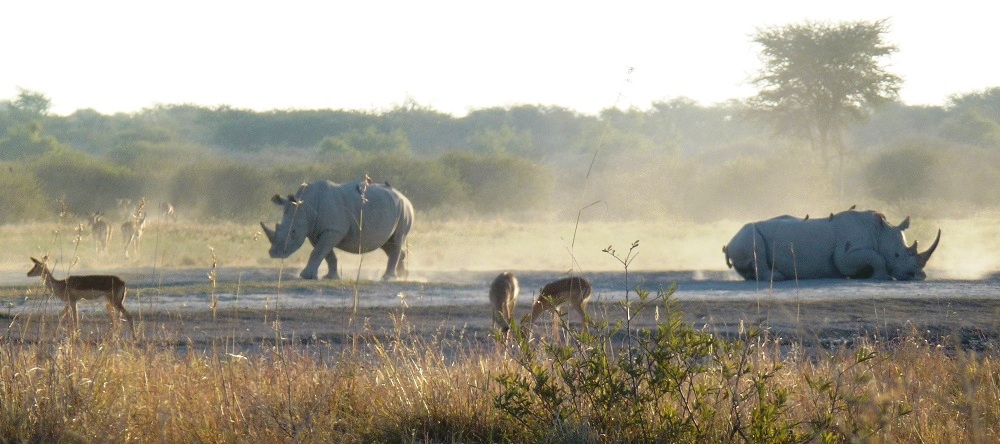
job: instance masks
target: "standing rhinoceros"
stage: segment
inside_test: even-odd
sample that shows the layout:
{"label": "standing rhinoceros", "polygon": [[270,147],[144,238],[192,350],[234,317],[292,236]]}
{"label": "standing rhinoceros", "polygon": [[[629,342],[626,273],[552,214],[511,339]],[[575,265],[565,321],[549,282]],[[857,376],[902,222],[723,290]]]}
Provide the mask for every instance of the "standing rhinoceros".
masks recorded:
{"label": "standing rhinoceros", "polygon": [[908,217],[895,227],[887,222],[884,215],[873,211],[845,211],[827,218],[801,219],[788,215],[745,225],[723,249],[727,264],[747,280],[769,280],[833,278],[863,278],[909,280],[923,280],[926,276],[923,269],[940,240],[940,228],[934,242],[926,252],[918,253],[916,240],[910,248],[906,246],[903,231],[909,227]]}
{"label": "standing rhinoceros", "polygon": [[271,244],[269,253],[272,258],[286,258],[296,251],[307,237],[314,247],[306,266],[299,275],[306,279],[317,279],[319,266],[325,257],[328,267],[327,278],[338,279],[337,261],[334,251],[335,247],[348,252],[360,254],[382,248],[388,256],[388,263],[383,279],[389,280],[405,274],[406,240],[414,219],[414,210],[409,200],[398,191],[387,185],[373,184],[368,179],[340,185],[329,181],[319,181],[302,185],[295,195],[284,198],[276,194],[271,201],[284,208],[283,220],[272,231],[261,221],[261,225]]}

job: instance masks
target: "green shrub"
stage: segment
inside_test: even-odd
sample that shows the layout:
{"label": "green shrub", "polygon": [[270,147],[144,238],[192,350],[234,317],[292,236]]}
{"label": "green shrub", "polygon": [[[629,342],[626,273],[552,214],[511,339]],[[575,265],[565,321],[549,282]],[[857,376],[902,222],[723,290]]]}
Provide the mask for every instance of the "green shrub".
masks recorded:
{"label": "green shrub", "polygon": [[221,219],[251,221],[265,217],[271,209],[270,196],[280,189],[278,184],[269,173],[248,164],[226,162],[218,163],[205,163],[189,164],[177,172],[168,185],[169,192],[167,197],[187,214],[197,217]]}
{"label": "green shrub", "polygon": [[910,144],[886,151],[875,157],[865,168],[865,178],[870,194],[877,199],[889,202],[904,200],[921,199],[928,195],[935,184],[933,173],[936,166],[938,158],[933,147],[923,145]]}
{"label": "green shrub", "polygon": [[[525,435],[535,442],[801,442],[818,440],[840,442],[868,437],[910,411],[905,405],[878,404],[859,394],[870,373],[861,365],[874,360],[876,354],[863,346],[843,365],[843,371],[826,379],[806,377],[808,387],[783,387],[783,360],[767,356],[762,347],[768,343],[764,329],[742,325],[734,339],[725,339],[685,323],[673,296],[676,284],[653,295],[636,287],[634,299],[627,289],[619,322],[610,326],[607,322],[571,335],[565,343],[556,340],[534,339],[515,322],[511,329],[517,367],[495,377],[494,407],[523,426]],[[652,329],[633,329],[632,319],[653,309],[658,324]],[[817,409],[806,413],[793,410],[795,403],[789,400],[794,389]],[[627,287],[628,266],[638,245],[638,240],[623,258],[610,247],[605,250],[625,265]],[[833,418],[846,418],[841,424]]]}
{"label": "green shrub", "polygon": [[550,201],[554,186],[553,176],[548,169],[524,158],[506,154],[477,154],[455,151],[441,156],[438,161],[444,169],[457,175],[465,188],[471,208],[483,214],[502,214],[514,211],[533,210]]}
{"label": "green shrub", "polygon": [[445,168],[438,161],[422,159],[407,155],[378,153],[369,155],[352,165],[349,170],[354,172],[349,180],[361,179],[367,175],[377,182],[387,182],[405,194],[418,211],[425,211],[433,208],[465,202],[466,195],[459,177],[453,172]]}
{"label": "green shrub", "polygon": [[46,211],[55,206],[55,202],[50,200],[40,189],[38,181],[33,172],[25,168],[21,163],[0,163],[0,187],[3,191],[0,195],[0,224],[43,219],[46,214],[55,214],[55,211]]}
{"label": "green shrub", "polygon": [[62,199],[71,211],[82,214],[94,211],[110,211],[116,208],[118,199],[126,198],[135,200],[143,196],[143,182],[138,174],[124,167],[108,162],[101,161],[78,151],[66,149],[56,149],[27,164],[29,169],[37,178],[43,192],[52,200]]}

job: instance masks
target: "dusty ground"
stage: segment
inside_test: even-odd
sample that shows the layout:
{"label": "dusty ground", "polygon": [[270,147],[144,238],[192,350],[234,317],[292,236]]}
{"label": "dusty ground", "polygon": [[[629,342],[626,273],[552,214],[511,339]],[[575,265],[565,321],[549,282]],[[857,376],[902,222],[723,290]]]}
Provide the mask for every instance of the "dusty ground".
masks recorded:
{"label": "dusty ground", "polygon": [[[249,269],[222,276],[228,283],[214,288],[204,284],[203,271],[173,272],[169,281],[159,277],[132,277],[132,291],[126,305],[135,316],[141,342],[197,350],[252,351],[275,343],[328,345],[334,349],[349,345],[358,333],[368,336],[399,336],[454,343],[491,344],[492,323],[485,291],[493,273],[444,273],[409,282],[364,282],[358,286],[360,307],[353,317],[354,287],[351,282],[308,282],[284,275],[280,284],[271,269]],[[883,341],[913,334],[949,347],[995,352],[1000,340],[1000,282],[994,279],[970,281],[928,281],[920,283],[876,283],[856,281],[828,281],[761,285],[732,280],[727,274],[686,273],[634,273],[631,282],[653,291],[678,281],[677,306],[692,325],[728,336],[736,334],[742,326],[759,325],[787,344],[799,344],[815,350],[853,344],[860,337]],[[27,280],[8,288],[0,318],[0,342],[50,340],[62,302],[45,297],[40,286]],[[623,319],[624,281],[620,273],[594,273],[588,276],[596,288],[590,311],[596,319],[612,322]],[[81,302],[83,338],[96,338],[111,334],[101,303]],[[543,272],[521,272],[522,290],[518,308],[519,316],[528,311],[535,289],[558,274]],[[650,307],[633,320],[633,328],[654,326],[656,310]],[[549,334],[551,330],[543,324],[536,327],[537,334]]]}

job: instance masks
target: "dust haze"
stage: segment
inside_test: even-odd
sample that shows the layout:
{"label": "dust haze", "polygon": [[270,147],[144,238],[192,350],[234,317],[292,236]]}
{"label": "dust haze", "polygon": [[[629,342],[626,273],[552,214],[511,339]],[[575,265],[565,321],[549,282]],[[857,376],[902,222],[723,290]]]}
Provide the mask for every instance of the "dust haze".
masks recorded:
{"label": "dust haze", "polygon": [[[721,249],[744,223],[782,215],[818,218],[853,207],[882,211],[893,225],[910,216],[913,220],[906,236],[927,248],[939,227],[943,231],[941,244],[928,266],[928,278],[978,278],[994,274],[1000,266],[1000,227],[996,209],[1000,204],[998,155],[987,151],[934,151],[924,147],[906,147],[901,153],[873,153],[850,160],[842,167],[819,162],[811,152],[782,149],[695,155],[647,153],[643,155],[602,152],[561,157],[558,166],[540,163],[535,166],[553,177],[548,193],[528,205],[498,214],[478,211],[470,205],[439,205],[430,209],[417,206],[417,221],[410,237],[410,266],[416,275],[443,270],[551,270],[555,273],[623,270],[626,257],[631,270],[726,270]],[[272,193],[292,193],[296,188],[292,180],[281,180],[252,165],[184,170],[173,177],[191,192],[149,196],[147,208],[151,229],[147,230],[144,246],[149,251],[153,236],[162,236],[159,257],[141,256],[142,266],[195,266],[208,263],[208,246],[238,245],[224,263],[254,266],[276,266],[259,234],[256,222],[277,223],[281,213],[268,202]],[[93,239],[83,211],[70,211],[60,222],[53,207],[46,223],[61,226],[64,236],[59,243],[44,239],[52,233],[37,233],[13,223],[5,229],[14,237],[37,235],[45,244],[6,250],[5,268],[20,268],[27,255],[76,249],[84,267],[99,268],[119,264],[120,233],[111,244],[111,262],[98,255],[89,260]],[[364,278],[377,278],[384,266],[384,255],[379,251],[363,256],[340,252],[342,276],[353,276],[360,265]],[[407,195],[426,196],[434,191],[399,179],[375,176],[374,180],[390,180]],[[128,219],[127,207],[107,205],[102,212],[113,226]],[[187,231],[196,232],[203,245],[178,248],[170,244]],[[178,222],[167,221],[159,211],[159,203],[171,200],[176,207]],[[304,264],[309,248],[305,247],[284,263],[295,272]],[[219,207],[243,220],[220,221]],[[106,189],[78,189],[81,195],[109,194]],[[485,189],[484,195],[510,193],[510,188]],[[240,234],[220,229],[216,226],[239,227]],[[71,243],[76,231],[81,237],[79,248]],[[630,245],[638,240],[638,246],[629,257]]]}

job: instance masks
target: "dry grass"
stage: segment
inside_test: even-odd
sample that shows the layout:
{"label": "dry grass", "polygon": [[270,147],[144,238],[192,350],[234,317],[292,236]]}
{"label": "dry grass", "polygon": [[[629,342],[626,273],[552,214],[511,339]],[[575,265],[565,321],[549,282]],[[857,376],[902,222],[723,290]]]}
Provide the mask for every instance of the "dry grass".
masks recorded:
{"label": "dry grass", "polygon": [[[259,354],[195,353],[110,340],[86,341],[68,339],[53,343],[3,343],[0,351],[5,365],[0,369],[0,440],[7,442],[117,441],[224,442],[522,442],[533,438],[516,420],[495,409],[492,398],[499,392],[493,379],[502,371],[517,371],[504,348],[463,345],[460,335],[447,335],[431,340],[408,336],[406,322],[396,317],[396,327],[385,337],[369,330],[357,336],[357,345],[337,352],[327,345],[289,346],[263,344]],[[1000,437],[1000,365],[994,357],[962,352],[952,353],[912,337],[892,343],[860,346],[877,358],[859,362],[851,350],[825,358],[794,358],[779,352],[775,344],[762,343],[751,355],[752,364],[759,368],[783,364],[771,388],[789,390],[791,406],[781,419],[807,427],[809,421],[827,414],[840,434],[870,442],[988,442]],[[723,435],[732,418],[722,404],[712,423]],[[828,381],[840,396],[835,399],[809,388],[818,381]],[[584,418],[601,412],[583,412]]]}
{"label": "dry grass", "polygon": [[[254,353],[226,350],[227,338],[221,337],[215,350],[197,351],[183,347],[186,339],[165,331],[133,344],[112,333],[97,338],[26,342],[0,339],[0,442],[160,441],[165,442],[523,442],[533,438],[518,421],[495,409],[494,399],[499,390],[493,379],[502,371],[518,372],[507,349],[465,340],[461,329],[430,338],[411,334],[404,316],[396,316],[389,330],[361,329],[349,344],[262,342]],[[1000,440],[1000,364],[994,354],[980,355],[930,344],[915,335],[891,342],[859,345],[877,358],[859,363],[853,349],[820,359],[786,352],[775,344],[763,343],[750,355],[755,367],[782,366],[773,386],[789,390],[791,406],[784,419],[803,426],[824,411],[844,436],[870,442],[986,442]],[[609,243],[623,245],[640,238],[644,246],[634,269],[722,269],[720,247],[740,225],[734,222],[700,225],[678,223],[606,222],[581,224],[573,250],[577,266],[569,259],[573,223],[459,222],[427,221],[412,235],[413,268],[429,270],[524,268],[563,270],[576,266],[589,270],[612,269],[617,265],[599,250]],[[89,235],[74,243],[75,230],[54,224],[0,227],[0,237],[9,241],[0,254],[0,270],[24,273],[29,255],[49,253],[84,269],[211,267],[210,244],[224,267],[274,265],[254,227],[230,223],[158,225],[148,227],[138,264],[95,253]],[[972,259],[962,259],[950,233],[975,232],[984,236],[983,251],[995,251],[997,224],[981,220],[944,221],[945,233],[936,261],[956,260],[973,269]],[[810,388],[818,381],[829,381],[844,397],[832,401]],[[977,273],[996,265],[993,255],[975,259]],[[723,408],[711,424],[724,428],[732,419]],[[304,261],[304,249],[285,264],[297,270]],[[378,273],[384,265],[381,255],[364,263]],[[920,238],[934,228],[919,226]],[[356,266],[346,254],[344,267]],[[275,338],[284,334],[278,324]],[[906,412],[897,417],[885,412]]]}

